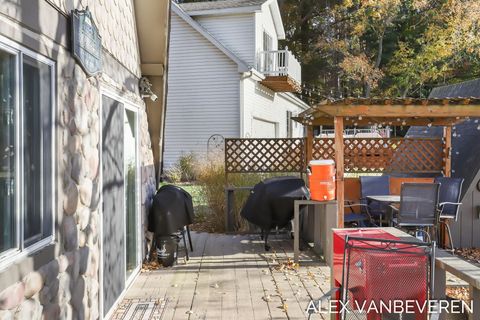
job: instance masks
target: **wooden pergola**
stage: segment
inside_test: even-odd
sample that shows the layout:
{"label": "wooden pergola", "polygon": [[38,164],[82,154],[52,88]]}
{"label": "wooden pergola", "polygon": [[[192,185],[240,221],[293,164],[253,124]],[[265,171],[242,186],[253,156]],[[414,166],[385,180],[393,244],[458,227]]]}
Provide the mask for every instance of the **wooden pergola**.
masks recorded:
{"label": "wooden pergola", "polygon": [[451,170],[451,144],[452,126],[462,122],[470,117],[480,117],[480,99],[472,98],[417,99],[413,98],[401,98],[394,99],[384,98],[378,99],[356,98],[349,98],[340,100],[327,100],[305,111],[293,119],[307,127],[306,157],[308,162],[312,157],[312,148],[314,136],[313,126],[334,125],[334,141],[336,172],[336,180],[338,211],[338,227],[342,228],[344,224],[344,208],[343,204],[345,199],[344,180],[345,171],[344,164],[344,127],[349,126],[368,126],[378,124],[385,126],[440,126],[444,127],[445,156],[444,171],[445,176],[450,176]]}

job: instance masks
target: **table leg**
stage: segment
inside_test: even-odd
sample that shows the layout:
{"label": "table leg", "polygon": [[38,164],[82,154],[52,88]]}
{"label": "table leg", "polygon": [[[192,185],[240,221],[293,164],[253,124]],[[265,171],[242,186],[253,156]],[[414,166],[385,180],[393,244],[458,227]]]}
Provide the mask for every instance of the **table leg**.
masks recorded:
{"label": "table leg", "polygon": [[294,203],[294,262],[297,263],[299,262],[299,233],[300,227],[299,210],[300,205],[296,203]]}

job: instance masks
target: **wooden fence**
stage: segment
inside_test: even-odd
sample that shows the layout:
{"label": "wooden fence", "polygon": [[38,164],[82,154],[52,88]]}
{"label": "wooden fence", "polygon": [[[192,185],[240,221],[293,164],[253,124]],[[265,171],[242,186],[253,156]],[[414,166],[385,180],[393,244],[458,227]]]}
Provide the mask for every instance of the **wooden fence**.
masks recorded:
{"label": "wooden fence", "polygon": [[[442,138],[345,138],[345,172],[352,173],[420,173],[437,174],[442,172],[444,164],[444,147]],[[272,139],[225,139],[225,173],[285,172],[305,172],[307,163],[306,154],[306,138]],[[312,159],[335,159],[334,138],[317,138],[313,140]]]}
{"label": "wooden fence", "polygon": [[305,169],[305,138],[269,139],[254,139],[246,138],[244,139],[225,139],[225,167],[226,173],[284,172],[303,172]]}

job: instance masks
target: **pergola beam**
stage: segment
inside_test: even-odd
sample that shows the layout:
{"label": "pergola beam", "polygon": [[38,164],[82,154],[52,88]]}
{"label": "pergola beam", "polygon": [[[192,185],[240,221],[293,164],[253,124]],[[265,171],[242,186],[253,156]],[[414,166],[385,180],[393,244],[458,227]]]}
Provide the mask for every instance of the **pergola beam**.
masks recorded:
{"label": "pergola beam", "polygon": [[[464,119],[448,118],[402,118],[399,120],[395,118],[382,118],[362,117],[362,119],[354,118],[344,119],[344,126],[370,126],[376,124],[383,124],[391,126],[425,126],[429,125],[436,126],[449,126],[464,121]],[[311,125],[316,126],[326,125],[333,126],[333,117],[323,117],[317,118],[311,121]]]}
{"label": "pergola beam", "polygon": [[407,116],[414,116],[420,118],[425,118],[452,117],[453,114],[456,117],[480,117],[480,105],[472,105],[467,105],[383,105],[319,105],[312,114],[315,118],[327,115],[333,116],[354,117],[362,116],[369,117],[392,118],[399,118]]}

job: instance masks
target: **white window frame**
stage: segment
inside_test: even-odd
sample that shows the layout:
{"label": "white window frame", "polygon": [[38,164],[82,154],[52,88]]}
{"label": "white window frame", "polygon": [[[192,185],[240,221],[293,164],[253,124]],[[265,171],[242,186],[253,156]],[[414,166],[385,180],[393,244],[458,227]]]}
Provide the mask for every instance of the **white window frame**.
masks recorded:
{"label": "white window frame", "polygon": [[[130,275],[127,274],[127,270],[125,270],[125,275],[126,289],[130,286],[141,267],[141,216],[140,199],[139,194],[141,177],[140,179],[139,150],[139,116],[138,107],[131,104],[133,103],[124,102],[124,117],[126,117],[126,111],[132,111],[135,115],[135,150],[136,154],[135,161],[135,170],[136,174],[135,185],[135,199],[137,231],[137,241],[136,246],[137,262],[137,266],[132,270]],[[125,208],[124,217],[125,253],[125,267],[127,262],[127,246],[126,242],[127,232],[127,191],[125,187],[124,201],[125,199],[124,208]],[[128,172],[124,171],[124,181],[126,181]],[[125,164],[125,158],[124,160],[124,166]],[[125,132],[124,137],[125,139]]]}
{"label": "white window frame", "polygon": [[[33,51],[5,37],[0,35],[0,50],[10,53],[15,55],[16,64],[15,68],[16,72],[15,87],[16,85],[15,110],[16,114],[15,119],[15,138],[16,150],[22,150],[21,152],[16,152],[15,157],[15,199],[16,247],[0,253],[0,271],[4,270],[14,263],[53,243],[55,240],[56,205],[54,192],[50,195],[52,204],[51,217],[51,234],[40,240],[36,241],[29,246],[25,246],[24,231],[24,222],[23,193],[24,181],[23,172],[23,73],[23,56],[27,56],[50,67],[51,73],[51,119],[52,123],[51,132],[51,176],[52,190],[55,191],[55,178],[56,174],[55,157],[56,152],[55,145],[55,117],[57,101],[56,96],[56,85],[55,81],[56,73],[56,63],[52,60]],[[42,156],[41,186],[42,202],[41,209],[42,229],[45,214],[43,204],[43,200],[45,196],[43,188],[44,175],[43,166],[43,158]]]}

